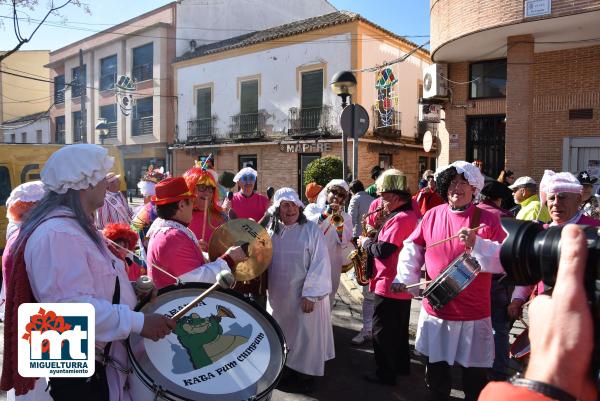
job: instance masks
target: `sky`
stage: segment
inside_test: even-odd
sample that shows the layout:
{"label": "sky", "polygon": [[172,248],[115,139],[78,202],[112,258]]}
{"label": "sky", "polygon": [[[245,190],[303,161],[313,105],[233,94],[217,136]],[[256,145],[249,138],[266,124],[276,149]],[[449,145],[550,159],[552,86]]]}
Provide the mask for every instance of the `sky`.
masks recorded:
{"label": "sky", "polygon": [[[20,50],[55,50],[83,38],[161,6],[172,0],[88,0],[89,15],[82,8],[70,5],[61,10],[61,16],[49,16],[46,22],[35,34],[29,43],[22,46]],[[329,0],[332,5],[338,9],[359,13],[365,18],[401,36],[417,35],[406,38],[418,44],[427,42],[429,33],[429,0]],[[10,50],[18,43],[14,32],[12,18],[12,1],[0,0],[0,50]],[[39,5],[32,10],[24,8],[19,9],[21,36],[28,37],[38,24],[34,20],[41,20],[47,11],[49,1],[39,0]],[[62,4],[62,0],[54,0],[56,4]],[[239,28],[251,30],[252,26]]]}

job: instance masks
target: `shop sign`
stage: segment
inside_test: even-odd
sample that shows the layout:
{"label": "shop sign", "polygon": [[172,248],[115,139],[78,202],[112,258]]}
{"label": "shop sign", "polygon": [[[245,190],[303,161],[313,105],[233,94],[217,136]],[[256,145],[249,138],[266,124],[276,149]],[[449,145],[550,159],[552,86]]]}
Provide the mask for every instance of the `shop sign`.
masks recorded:
{"label": "shop sign", "polygon": [[551,0],[525,0],[524,6],[525,8],[524,12],[525,18],[541,16],[551,14]]}
{"label": "shop sign", "polygon": [[285,144],[280,144],[280,151],[288,153],[306,153],[327,152],[331,151],[332,147],[331,143],[327,142],[323,142],[319,143],[307,143]]}
{"label": "shop sign", "polygon": [[459,144],[459,135],[457,134],[450,134],[449,142],[451,150],[452,149],[457,149],[460,147]]}

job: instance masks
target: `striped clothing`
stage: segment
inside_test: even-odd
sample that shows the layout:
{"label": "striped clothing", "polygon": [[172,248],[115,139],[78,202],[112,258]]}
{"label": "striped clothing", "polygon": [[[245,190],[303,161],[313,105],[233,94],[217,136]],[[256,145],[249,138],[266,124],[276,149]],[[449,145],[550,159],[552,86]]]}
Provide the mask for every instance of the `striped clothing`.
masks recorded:
{"label": "striped clothing", "polygon": [[115,193],[107,191],[105,196],[104,205],[96,211],[96,227],[100,230],[104,229],[104,227],[110,223],[124,223],[130,225],[133,214],[123,194],[119,192],[115,192]]}

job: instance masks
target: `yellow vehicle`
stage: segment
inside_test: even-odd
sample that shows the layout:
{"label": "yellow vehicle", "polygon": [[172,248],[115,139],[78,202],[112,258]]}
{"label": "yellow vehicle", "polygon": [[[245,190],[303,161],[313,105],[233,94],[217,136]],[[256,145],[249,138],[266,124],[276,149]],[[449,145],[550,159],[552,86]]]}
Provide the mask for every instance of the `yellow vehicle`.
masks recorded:
{"label": "yellow vehicle", "polygon": [[[39,180],[41,171],[46,161],[52,153],[64,146],[70,145],[48,144],[0,144],[0,253],[4,248],[6,240],[6,229],[8,222],[6,215],[6,208],[5,203],[13,188],[25,182]],[[111,156],[115,157],[115,164],[113,168],[114,172],[122,175],[121,184],[121,190],[126,191],[126,185],[123,172],[123,161],[120,152],[115,146],[105,145]]]}

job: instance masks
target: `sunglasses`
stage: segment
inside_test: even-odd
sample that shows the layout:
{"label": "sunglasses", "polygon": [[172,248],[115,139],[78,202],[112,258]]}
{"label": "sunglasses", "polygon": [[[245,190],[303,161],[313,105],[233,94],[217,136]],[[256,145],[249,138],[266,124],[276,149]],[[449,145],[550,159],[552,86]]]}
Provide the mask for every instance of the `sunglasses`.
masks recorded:
{"label": "sunglasses", "polygon": [[213,192],[214,190],[214,188],[212,186],[200,184],[201,185],[197,185],[197,190],[200,192]]}
{"label": "sunglasses", "polygon": [[255,182],[256,180],[253,174],[247,174],[240,177],[240,181],[244,183],[246,183]]}

